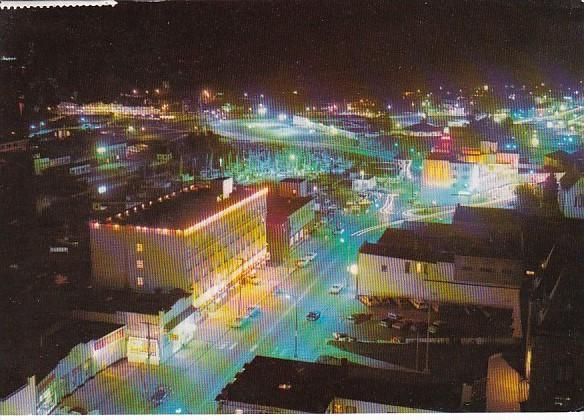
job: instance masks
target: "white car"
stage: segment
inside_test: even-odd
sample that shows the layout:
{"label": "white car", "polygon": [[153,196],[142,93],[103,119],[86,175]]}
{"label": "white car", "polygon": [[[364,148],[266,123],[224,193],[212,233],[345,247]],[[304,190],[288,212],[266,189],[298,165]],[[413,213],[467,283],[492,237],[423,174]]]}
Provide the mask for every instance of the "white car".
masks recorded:
{"label": "white car", "polygon": [[308,261],[312,261],[316,258],[317,254],[317,253],[314,252],[312,253],[307,254],[304,258],[308,260]]}
{"label": "white car", "polygon": [[253,305],[249,307],[248,306],[246,313],[248,317],[253,317],[259,314],[261,309],[259,305]]}
{"label": "white car", "polygon": [[310,262],[312,260],[310,260],[305,257],[304,258],[298,259],[296,262],[297,267],[303,267],[307,266]]}
{"label": "white car", "polygon": [[246,324],[249,319],[249,316],[247,315],[243,315],[245,316],[239,316],[234,319],[230,325],[233,328],[240,328],[244,325]]}
{"label": "white car", "polygon": [[344,286],[341,284],[334,284],[330,287],[329,292],[331,294],[337,295],[343,290]]}

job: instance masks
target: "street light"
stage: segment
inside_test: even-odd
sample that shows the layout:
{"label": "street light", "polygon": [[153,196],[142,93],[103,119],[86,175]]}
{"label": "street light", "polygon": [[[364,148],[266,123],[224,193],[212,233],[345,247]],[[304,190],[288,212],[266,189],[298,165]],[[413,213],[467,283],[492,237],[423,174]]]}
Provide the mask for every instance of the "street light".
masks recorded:
{"label": "street light", "polygon": [[286,299],[291,299],[293,296],[295,299],[295,332],[294,351],[294,359],[298,358],[297,349],[298,351],[298,295],[287,294],[285,295]]}

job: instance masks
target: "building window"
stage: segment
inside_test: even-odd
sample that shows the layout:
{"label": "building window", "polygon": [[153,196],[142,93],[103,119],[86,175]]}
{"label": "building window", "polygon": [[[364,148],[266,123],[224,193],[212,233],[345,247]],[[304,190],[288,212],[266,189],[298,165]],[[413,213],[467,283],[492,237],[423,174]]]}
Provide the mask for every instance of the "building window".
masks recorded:
{"label": "building window", "polygon": [[136,260],[136,265],[137,269],[143,269],[144,267],[144,261],[142,260]]}
{"label": "building window", "polygon": [[144,278],[142,276],[138,276],[136,279],[137,288],[138,287],[143,287],[144,285]]}
{"label": "building window", "polygon": [[422,272],[422,264],[419,262],[417,262],[416,265],[416,271],[418,274]]}
{"label": "building window", "polygon": [[423,271],[425,275],[428,275],[429,273],[429,266],[428,264],[424,264],[423,267]]}
{"label": "building window", "polygon": [[381,271],[383,272],[387,272],[388,270],[388,269],[387,265],[381,265]]}
{"label": "building window", "polygon": [[143,252],[143,244],[141,243],[137,243],[136,246],[136,252]]}
{"label": "building window", "polygon": [[410,269],[411,263],[408,261],[406,261],[405,264],[404,271],[406,274],[410,273]]}
{"label": "building window", "polygon": [[344,409],[344,413],[356,413],[357,411],[355,406],[345,406]]}

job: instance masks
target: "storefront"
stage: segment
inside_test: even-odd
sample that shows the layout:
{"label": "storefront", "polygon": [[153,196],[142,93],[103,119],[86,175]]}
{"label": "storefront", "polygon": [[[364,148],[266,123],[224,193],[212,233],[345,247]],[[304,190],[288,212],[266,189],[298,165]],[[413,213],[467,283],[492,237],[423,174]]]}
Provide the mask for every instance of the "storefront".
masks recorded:
{"label": "storefront", "polygon": [[156,338],[151,338],[129,337],[127,345],[127,354],[128,362],[133,363],[142,363],[156,365],[160,364],[159,340]]}
{"label": "storefront", "polygon": [[59,401],[58,396],[58,384],[56,380],[55,372],[51,372],[48,376],[43,379],[37,386],[37,393],[38,397],[37,408],[37,415],[46,415],[50,413],[57,405]]}

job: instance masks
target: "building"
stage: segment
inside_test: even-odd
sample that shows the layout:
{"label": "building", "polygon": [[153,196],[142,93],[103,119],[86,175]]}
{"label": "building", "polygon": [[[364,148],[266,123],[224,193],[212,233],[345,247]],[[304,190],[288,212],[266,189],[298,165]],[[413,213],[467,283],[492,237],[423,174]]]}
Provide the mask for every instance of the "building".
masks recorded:
{"label": "building", "polygon": [[406,127],[403,130],[403,134],[410,137],[432,138],[441,137],[444,129],[435,125],[429,123],[425,117],[420,122]]}
{"label": "building", "polygon": [[37,175],[41,175],[46,169],[53,168],[70,164],[71,160],[71,155],[64,153],[44,153],[43,155],[39,154],[35,154],[33,157],[33,161],[34,173]]}
{"label": "building", "polygon": [[377,243],[365,242],[360,248],[358,257],[357,292],[358,296],[405,298],[412,298],[434,302],[488,306],[511,309],[513,313],[513,335],[521,336],[520,301],[520,289],[525,271],[520,239],[511,235],[505,240],[505,236],[491,237],[485,235],[475,236],[460,226],[453,225],[412,222],[403,229],[387,229]]}
{"label": "building", "polygon": [[361,176],[352,180],[352,190],[357,192],[361,192],[367,190],[372,190],[376,188],[377,184],[375,176],[370,176],[366,178],[365,176]]}
{"label": "building", "polygon": [[460,411],[463,404],[463,384],[449,381],[418,373],[410,373],[350,365],[345,361],[340,365],[334,365],[256,356],[221,392],[216,398],[218,414],[299,414],[378,413],[455,412]]}
{"label": "building", "polygon": [[102,220],[90,223],[92,282],[95,287],[121,289],[126,288],[148,292],[178,289],[193,293],[195,307],[201,309],[226,293],[242,274],[264,261],[266,257],[266,197],[269,189],[239,188],[221,196],[214,192],[207,186],[196,186],[192,185]]}
{"label": "building", "polygon": [[526,308],[528,319],[525,337],[525,369],[523,373],[528,386],[528,398],[524,405],[526,411],[542,412],[559,411],[581,411],[584,405],[584,312],[581,303],[584,298],[584,286],[582,278],[584,256],[582,252],[584,248],[583,235],[565,235],[556,241],[533,284]]}
{"label": "building", "polygon": [[0,153],[22,152],[28,150],[28,144],[29,142],[27,138],[22,140],[4,141],[0,142]]}
{"label": "building", "polygon": [[96,149],[95,157],[100,164],[105,163],[110,163],[126,159],[127,155],[127,142],[114,142],[107,144],[101,144],[97,145]]}
{"label": "building", "polygon": [[479,200],[502,198],[507,196],[511,197],[518,180],[519,155],[515,153],[497,151],[497,144],[492,142],[481,142],[480,148],[466,148],[456,153],[431,153],[424,159],[423,164],[421,190],[421,198],[423,202],[442,205],[469,204]]}
{"label": "building", "polygon": [[309,195],[308,186],[307,180],[303,178],[285,178],[280,181],[279,186],[279,195],[282,197],[292,198],[301,197],[306,197]]}
{"label": "building", "polygon": [[315,221],[314,200],[310,197],[289,198],[272,195],[269,195],[267,202],[266,235],[271,263],[279,264],[287,260],[293,250],[307,238],[311,231]]}
{"label": "building", "polygon": [[158,365],[166,360],[194,338],[197,323],[203,319],[203,315],[193,307],[193,300],[191,295],[177,290],[171,293],[158,293],[150,294],[127,290],[88,289],[72,296],[69,303],[70,317],[81,320],[95,321],[112,324],[120,324],[125,326],[127,339],[127,358],[130,363],[142,363],[154,365]]}
{"label": "building", "polygon": [[560,187],[559,192],[559,207],[565,218],[584,219],[584,178],[581,173],[572,170],[561,176],[559,183]]}
{"label": "building", "polygon": [[105,368],[126,356],[126,335],[124,326],[118,324],[87,321],[67,321],[55,324],[45,332],[41,333],[37,343],[29,347],[30,354],[26,355],[27,365],[23,367],[12,366],[11,372],[0,372],[0,415],[46,415],[56,408],[62,399]]}

